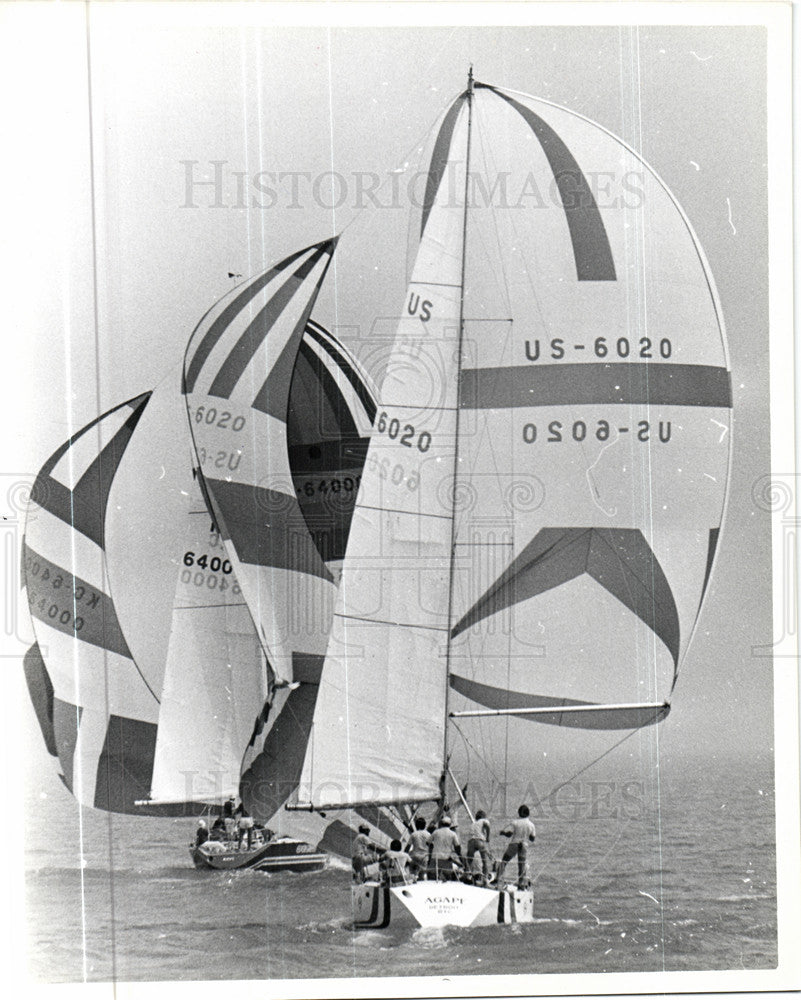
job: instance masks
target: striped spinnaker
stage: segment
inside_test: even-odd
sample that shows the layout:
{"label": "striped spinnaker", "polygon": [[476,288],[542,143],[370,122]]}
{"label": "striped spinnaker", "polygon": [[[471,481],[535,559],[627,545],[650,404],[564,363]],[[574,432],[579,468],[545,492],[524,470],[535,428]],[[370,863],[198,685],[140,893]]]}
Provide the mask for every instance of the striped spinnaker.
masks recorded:
{"label": "striped spinnaker", "polygon": [[148,402],[149,394],[143,394],[105,413],[74,435],[49,458],[35,480],[23,544],[23,577],[37,641],[25,658],[25,675],[49,753],[56,757],[64,782],[82,804],[113,811],[137,811],[134,804],[150,787],[159,708],[158,685],[135,664],[119,621],[108,583],[105,558],[105,519],[111,485],[127,447]]}

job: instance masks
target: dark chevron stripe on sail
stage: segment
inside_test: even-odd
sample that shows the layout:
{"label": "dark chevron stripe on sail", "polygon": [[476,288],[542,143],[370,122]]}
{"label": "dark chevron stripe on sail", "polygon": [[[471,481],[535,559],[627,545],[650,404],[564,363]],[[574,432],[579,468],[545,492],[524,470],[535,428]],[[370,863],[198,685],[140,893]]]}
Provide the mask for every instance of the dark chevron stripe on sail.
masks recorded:
{"label": "dark chevron stripe on sail", "polygon": [[25,654],[23,661],[24,675],[29,693],[48,753],[55,758],[58,754],[54,725],[54,689],[39,648],[38,643],[34,643]]}
{"label": "dark chevron stripe on sail", "polygon": [[312,337],[323,347],[336,363],[339,368],[345,375],[360,400],[371,423],[374,422],[377,410],[377,406],[367,385],[342,353],[337,349],[338,345],[334,337],[317,324],[309,323],[305,332]]}
{"label": "dark chevron stripe on sail", "polygon": [[490,709],[507,710],[511,709],[554,708],[554,713],[515,716],[521,719],[571,728],[592,729],[631,729],[657,723],[666,717],[670,710],[667,704],[655,708],[651,706],[601,708],[597,711],[582,713],[565,711],[572,707],[587,706],[593,703],[564,698],[528,694],[494,687],[451,674],[449,679],[450,687],[462,696]]}
{"label": "dark chevron stripe on sail", "polygon": [[[332,240],[323,244],[290,275],[246,328],[224,361],[211,384],[209,395],[224,398],[229,398],[247,366],[294,295],[320,260],[326,254],[330,257],[336,242]],[[302,335],[305,319],[297,335]],[[319,280],[317,288],[325,275],[325,270]]]}
{"label": "dark chevron stripe on sail", "polygon": [[111,598],[86,581],[46,559],[31,548],[23,539],[23,570],[31,615],[55,630],[122,656],[131,657]]}
{"label": "dark chevron stripe on sail", "polygon": [[304,343],[303,338],[310,315],[315,304],[321,283],[327,271],[326,267],[295,328],[252,403],[252,408],[262,411],[284,422],[288,422],[290,402],[291,388],[299,351],[311,349]]}
{"label": "dark chevron stripe on sail", "polygon": [[391,840],[403,836],[404,830],[395,822],[389,814],[380,807],[376,806],[363,805],[357,807],[354,811],[363,819],[379,830]]}
{"label": "dark chevron stripe on sail", "polygon": [[[201,369],[219,340],[237,314],[247,307],[248,303],[273,279],[296,260],[314,247],[307,247],[291,255],[248,284],[240,294],[235,297],[213,322],[194,351],[185,373],[183,388],[185,394],[193,392]],[[194,331],[193,336],[202,325],[208,314],[208,310]],[[188,344],[192,345],[192,337]]]}
{"label": "dark chevron stripe on sail", "polygon": [[624,362],[620,363],[573,363],[473,369],[462,370],[460,385],[460,408],[465,409],[496,409],[543,406],[606,404],[681,406],[732,407],[730,372],[722,367],[689,364]]}
{"label": "dark chevron stripe on sail", "polygon": [[325,396],[331,410],[335,416],[341,437],[353,440],[359,437],[358,430],[351,412],[338,387],[336,382],[325,365],[313,349],[304,343],[300,344],[300,353],[308,364]]}
{"label": "dark chevron stripe on sail", "polygon": [[529,108],[494,87],[487,87],[517,111],[529,126],[538,140],[548,161],[558,188],[572,243],[578,281],[616,281],[615,267],[607,234],[593,193],[580,167],[567,146],[551,126]]}
{"label": "dark chevron stripe on sail", "polygon": [[[41,469],[33,485],[31,497],[32,502],[81,533],[101,547],[103,543],[104,523],[110,489],[120,461],[150,396],[149,391],[108,411],[85,427],[56,451]],[[71,489],[52,476],[53,470],[61,459],[78,440],[108,417],[124,407],[132,407],[132,412],[123,425],[88,467],[75,486]]]}
{"label": "dark chevron stripe on sail", "polygon": [[356,831],[338,819],[328,824],[318,845],[318,849],[327,851],[332,854],[347,858],[353,855]]}
{"label": "dark chevron stripe on sail", "polygon": [[117,812],[142,812],[135,805],[136,801],[145,799],[149,795],[154,764],[157,729],[156,724],[111,714],[109,718],[105,741],[98,762],[95,789],[94,808]]}
{"label": "dark chevron stripe on sail", "polygon": [[311,729],[323,666],[324,656],[294,652],[292,657],[293,677],[301,685],[290,692],[285,703],[266,738],[262,750],[242,776],[240,787],[240,793],[243,803],[254,816],[265,821],[269,820],[298,786],[306,754],[306,749]]}
{"label": "dark chevron stripe on sail", "polygon": [[449,159],[450,147],[458,116],[463,104],[467,98],[467,94],[463,93],[453,102],[444,118],[436,139],[428,171],[422,211],[421,232],[422,237],[431,210],[434,204]]}
{"label": "dark chevron stripe on sail", "polygon": [[207,495],[213,497],[215,514],[219,510],[219,526],[226,538],[230,539],[240,560],[246,564],[285,569],[317,576],[330,581],[332,578],[309,535],[306,523],[296,497],[256,485],[207,479]]}
{"label": "dark chevron stripe on sail", "polygon": [[69,790],[73,790],[74,777],[73,770],[75,750],[77,743],[79,725],[83,709],[54,697],[53,702],[53,732],[59,760],[61,764],[64,782]]}
{"label": "dark chevron stripe on sail", "polygon": [[714,561],[720,528],[714,528],[709,531],[707,558],[704,577],[701,594],[701,600],[703,600],[707,587]]}
{"label": "dark chevron stripe on sail", "polygon": [[495,583],[455,626],[451,635],[455,637],[479,621],[513,605],[555,588],[585,573],[589,575],[646,624],[666,645],[677,668],[680,642],[680,628],[677,609],[669,584],[654,553],[639,529],[573,528],[542,529]]}

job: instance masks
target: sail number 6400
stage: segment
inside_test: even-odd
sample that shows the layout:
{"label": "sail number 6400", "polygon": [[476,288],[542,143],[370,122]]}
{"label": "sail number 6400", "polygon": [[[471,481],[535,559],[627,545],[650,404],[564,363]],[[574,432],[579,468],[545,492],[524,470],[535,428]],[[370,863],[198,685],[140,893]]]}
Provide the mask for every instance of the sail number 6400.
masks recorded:
{"label": "sail number 6400", "polygon": [[410,448],[416,447],[420,452],[425,453],[430,447],[432,438],[430,432],[425,430],[417,432],[415,427],[409,424],[401,425],[397,417],[389,418],[387,413],[382,411],[377,421],[376,428],[379,433],[386,433],[391,440],[399,439],[400,444]]}

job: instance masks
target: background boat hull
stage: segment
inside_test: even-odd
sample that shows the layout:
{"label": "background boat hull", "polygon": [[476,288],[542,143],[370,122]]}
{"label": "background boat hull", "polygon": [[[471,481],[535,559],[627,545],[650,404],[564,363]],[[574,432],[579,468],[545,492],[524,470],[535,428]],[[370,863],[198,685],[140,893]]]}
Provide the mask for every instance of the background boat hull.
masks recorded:
{"label": "background boat hull", "polygon": [[252,869],[301,872],[306,871],[321,871],[327,864],[327,855],[316,851],[307,844],[299,842],[279,842],[266,844],[251,850],[240,851],[234,848],[215,854],[210,854],[197,847],[190,847],[190,853],[194,864],[198,869],[231,870]]}

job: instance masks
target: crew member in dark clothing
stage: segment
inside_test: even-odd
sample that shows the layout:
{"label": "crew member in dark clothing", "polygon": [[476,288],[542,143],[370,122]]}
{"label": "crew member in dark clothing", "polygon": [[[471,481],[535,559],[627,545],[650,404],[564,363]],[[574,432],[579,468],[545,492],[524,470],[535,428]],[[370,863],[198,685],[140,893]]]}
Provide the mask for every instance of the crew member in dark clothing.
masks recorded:
{"label": "crew member in dark clothing", "polygon": [[198,821],[198,826],[196,831],[195,846],[198,847],[205,843],[209,840],[209,834],[206,822],[202,819]]}
{"label": "crew member in dark clothing", "polygon": [[240,805],[237,810],[238,818],[238,829],[239,833],[238,840],[238,850],[242,848],[243,841],[247,838],[247,848],[249,851],[252,847],[254,820],[245,809],[243,805]]}

